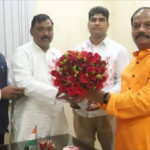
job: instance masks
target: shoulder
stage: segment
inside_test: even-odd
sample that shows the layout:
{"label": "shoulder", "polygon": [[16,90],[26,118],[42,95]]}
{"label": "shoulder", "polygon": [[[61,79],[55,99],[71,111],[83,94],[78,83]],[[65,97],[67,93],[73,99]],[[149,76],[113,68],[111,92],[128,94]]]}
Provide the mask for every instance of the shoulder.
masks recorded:
{"label": "shoulder", "polygon": [[30,41],[26,43],[17,48],[17,52],[19,50],[29,50],[29,48],[33,47],[32,41]]}
{"label": "shoulder", "polygon": [[0,52],[0,57],[3,58],[5,58],[3,54],[1,53]]}
{"label": "shoulder", "polygon": [[32,57],[32,51],[33,47],[32,49],[33,45],[32,47],[32,41],[31,41],[27,43],[26,43],[23,45],[19,47],[14,51],[13,60],[14,62],[22,60],[27,60]]}
{"label": "shoulder", "polygon": [[30,42],[28,42],[19,47],[15,50],[14,55],[18,55],[31,54],[32,48],[33,50],[33,44],[31,40]]}
{"label": "shoulder", "polygon": [[53,47],[51,47],[49,51],[57,53],[61,53],[61,51]]}
{"label": "shoulder", "polygon": [[111,39],[107,38],[107,45],[108,49],[111,49],[111,51],[115,51],[114,52],[119,54],[122,55],[127,55],[128,57],[128,53],[126,48],[120,43]]}
{"label": "shoulder", "polygon": [[29,42],[24,44],[18,47],[15,51],[15,53],[22,53],[26,51],[26,52],[30,51],[30,50],[32,47],[32,41]]}
{"label": "shoulder", "polygon": [[107,38],[107,42],[109,45],[114,47],[120,50],[125,50],[126,51],[125,45],[124,47],[121,43],[120,43],[114,40]]}
{"label": "shoulder", "polygon": [[58,57],[60,57],[62,55],[61,51],[53,47],[52,47],[48,50],[48,54],[51,55]]}
{"label": "shoulder", "polygon": [[87,40],[85,41],[84,41],[75,47],[74,50],[79,51],[80,51],[87,48],[88,44],[88,40]]}
{"label": "shoulder", "polygon": [[1,52],[0,54],[0,63],[6,63],[6,60],[3,54]]}

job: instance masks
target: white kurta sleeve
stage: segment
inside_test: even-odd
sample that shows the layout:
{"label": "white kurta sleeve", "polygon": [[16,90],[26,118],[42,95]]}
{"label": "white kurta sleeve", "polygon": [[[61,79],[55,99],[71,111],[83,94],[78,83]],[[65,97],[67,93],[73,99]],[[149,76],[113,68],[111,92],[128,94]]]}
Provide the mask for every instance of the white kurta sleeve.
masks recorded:
{"label": "white kurta sleeve", "polygon": [[[13,59],[12,66],[14,81],[17,86],[25,89],[25,96],[31,97],[39,101],[44,101],[51,104],[54,104],[56,100],[57,89],[49,83],[47,83],[40,81],[33,76],[33,69],[34,65],[33,64],[34,59],[31,54],[23,49],[18,49],[15,53]],[[40,70],[40,68],[36,67]],[[41,73],[42,75],[42,72]]]}

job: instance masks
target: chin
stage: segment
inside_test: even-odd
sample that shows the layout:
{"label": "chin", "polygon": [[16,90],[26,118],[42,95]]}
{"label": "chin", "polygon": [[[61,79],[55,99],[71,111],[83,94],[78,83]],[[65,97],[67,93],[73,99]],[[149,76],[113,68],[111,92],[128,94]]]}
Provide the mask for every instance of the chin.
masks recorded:
{"label": "chin", "polygon": [[49,45],[48,47],[46,46],[42,46],[40,47],[43,51],[47,51],[49,49]]}
{"label": "chin", "polygon": [[144,43],[138,45],[137,43],[137,46],[139,50],[143,50],[150,49],[150,45],[147,45]]}

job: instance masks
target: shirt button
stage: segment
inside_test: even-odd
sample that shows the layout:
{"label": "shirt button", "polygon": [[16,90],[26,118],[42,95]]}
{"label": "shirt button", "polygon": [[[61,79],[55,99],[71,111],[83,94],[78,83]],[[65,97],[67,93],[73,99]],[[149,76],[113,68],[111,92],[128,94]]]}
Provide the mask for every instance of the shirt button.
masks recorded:
{"label": "shirt button", "polygon": [[128,87],[129,91],[131,88],[132,87]]}
{"label": "shirt button", "polygon": [[138,60],[136,63],[137,64],[139,64]]}
{"label": "shirt button", "polygon": [[134,78],[135,76],[133,73],[132,77]]}

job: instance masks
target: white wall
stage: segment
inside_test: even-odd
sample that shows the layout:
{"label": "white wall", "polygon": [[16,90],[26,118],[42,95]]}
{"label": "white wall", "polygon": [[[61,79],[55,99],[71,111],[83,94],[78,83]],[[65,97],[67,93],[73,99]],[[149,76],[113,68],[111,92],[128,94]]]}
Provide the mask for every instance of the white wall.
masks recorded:
{"label": "white wall", "polygon": [[146,0],[91,0],[37,0],[36,3],[36,14],[39,13],[45,13],[49,15],[52,19],[54,22],[54,29],[55,33],[54,38],[52,45],[61,50],[61,51],[65,51],[73,48],[78,44],[84,40],[88,38],[89,34],[87,28],[88,16],[88,12],[90,8],[100,5],[108,8],[110,12],[110,26],[108,31],[108,35],[113,39],[118,41],[124,45],[125,45],[131,55],[132,51],[136,49],[136,48],[132,40],[131,34],[131,30],[130,21],[131,16],[136,9],[143,6],[150,6],[150,1]]}
{"label": "white wall", "polygon": [[65,51],[69,49],[71,49],[76,45],[80,43],[80,42],[88,37],[87,24],[88,18],[87,14],[90,8],[94,6],[98,5],[99,1],[93,0],[94,1],[77,0],[79,1],[71,0],[57,0],[55,1],[51,0],[47,1],[49,0],[42,1],[38,0],[36,4],[36,13],[48,13],[54,22],[55,26],[54,25],[55,30],[55,34],[53,42],[53,45],[60,49],[60,50]]}

